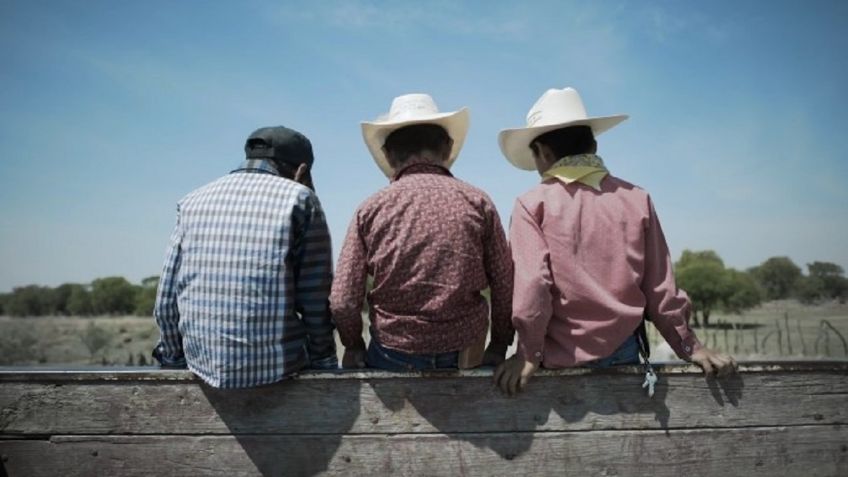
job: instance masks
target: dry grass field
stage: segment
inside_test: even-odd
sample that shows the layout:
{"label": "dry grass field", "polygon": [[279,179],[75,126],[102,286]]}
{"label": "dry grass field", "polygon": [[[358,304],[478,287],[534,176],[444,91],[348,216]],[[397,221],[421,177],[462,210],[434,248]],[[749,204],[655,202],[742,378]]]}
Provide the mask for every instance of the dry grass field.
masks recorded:
{"label": "dry grass field", "polygon": [[[766,303],[741,315],[714,314],[710,319],[710,328],[695,328],[696,333],[705,345],[728,353],[742,360],[783,359],[848,359],[848,305],[835,302],[812,306],[803,305],[793,300],[782,300]],[[649,326],[649,336],[654,354],[659,361],[667,361],[676,359],[668,346],[656,330]]]}
{"label": "dry grass field", "polygon": [[[103,317],[93,318],[57,317],[18,318],[0,317],[0,365],[89,365],[94,364],[125,365],[149,364],[151,351],[158,337],[158,331],[152,318],[126,317]],[[87,346],[87,341],[92,347]]]}
{"label": "dry grass field", "polygon": [[[151,363],[150,353],[158,337],[158,332],[152,318],[122,317],[79,318],[71,317],[12,318],[0,316],[0,365],[49,366],[114,365],[135,365]],[[713,314],[710,328],[696,328],[697,334],[707,345],[729,353],[743,360],[778,359],[848,359],[848,305],[835,303],[816,306],[804,306],[794,301],[779,301],[765,304],[742,315]],[[655,329],[649,326],[649,335],[652,342],[652,352],[655,361],[670,361],[676,359]]]}

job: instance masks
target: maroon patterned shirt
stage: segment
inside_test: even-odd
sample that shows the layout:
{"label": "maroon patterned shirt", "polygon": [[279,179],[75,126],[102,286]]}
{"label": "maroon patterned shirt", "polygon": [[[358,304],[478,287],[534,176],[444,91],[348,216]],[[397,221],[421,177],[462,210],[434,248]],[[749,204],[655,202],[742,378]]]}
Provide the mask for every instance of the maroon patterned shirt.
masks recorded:
{"label": "maroon patterned shirt", "polygon": [[492,342],[506,346],[512,342],[515,333],[511,323],[512,264],[504,231],[494,205],[484,192],[455,178],[444,167],[419,163],[407,166],[398,173],[392,183],[369,198],[358,209],[349,227],[334,278],[330,300],[333,318],[337,325],[342,343],[347,347],[357,345],[362,338],[362,308],[368,274],[373,276],[373,288],[367,296],[370,307],[371,333],[383,346],[411,354],[440,353],[462,350],[470,345],[488,329],[489,308],[480,291],[491,287]]}

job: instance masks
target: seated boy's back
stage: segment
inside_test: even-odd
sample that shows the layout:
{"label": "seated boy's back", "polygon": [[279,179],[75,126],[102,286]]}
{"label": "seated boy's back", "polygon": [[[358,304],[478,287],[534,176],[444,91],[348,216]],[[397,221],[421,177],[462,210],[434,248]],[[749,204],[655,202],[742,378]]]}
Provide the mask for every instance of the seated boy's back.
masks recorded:
{"label": "seated boy's back", "polygon": [[420,101],[435,108],[430,98],[423,95],[409,95],[396,99],[392,109],[396,116],[411,111],[412,117],[368,123],[364,127],[366,140],[379,165],[392,180],[390,185],[373,195],[359,207],[349,227],[334,280],[330,308],[347,351],[348,365],[363,365],[365,360],[361,313],[367,276],[373,276],[373,288],[369,294],[372,341],[367,360],[371,366],[400,370],[427,367],[457,367],[458,353],[485,339],[488,329],[489,307],[480,291],[490,287],[492,298],[492,352],[502,358],[514,335],[510,320],[511,306],[512,268],[505,236],[495,207],[485,193],[453,177],[448,168],[456,158],[467,128],[466,112],[423,114]]}

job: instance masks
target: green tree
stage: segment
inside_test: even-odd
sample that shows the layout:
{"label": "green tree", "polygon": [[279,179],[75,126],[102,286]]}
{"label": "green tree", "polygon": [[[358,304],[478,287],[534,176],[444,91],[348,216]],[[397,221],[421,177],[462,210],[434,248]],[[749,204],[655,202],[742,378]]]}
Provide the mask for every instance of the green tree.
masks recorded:
{"label": "green tree", "polygon": [[796,294],[799,300],[803,304],[814,304],[822,300],[826,294],[824,284],[819,277],[803,276],[798,279],[796,286]]}
{"label": "green tree", "polygon": [[65,283],[52,290],[52,303],[54,311],[57,314],[66,316],[73,315],[69,308],[70,299],[75,290],[84,290],[85,286],[80,284],[70,283]]}
{"label": "green tree", "polygon": [[73,288],[67,302],[67,310],[69,315],[74,316],[91,316],[94,312],[92,304],[91,294],[84,285],[77,288]]}
{"label": "green tree", "polygon": [[716,252],[711,250],[697,251],[684,250],[675,266],[676,268],[685,267],[688,265],[693,264],[714,263],[718,265],[722,268],[724,268],[724,262]]}
{"label": "green tree", "polygon": [[760,289],[754,278],[749,273],[732,269],[726,269],[726,275],[727,285],[729,289],[729,293],[723,300],[725,309],[730,312],[738,314],[746,310],[754,307],[760,304],[762,300],[762,294]]}
{"label": "green tree", "polygon": [[843,268],[836,264],[829,262],[822,262],[816,261],[807,265],[809,278],[817,281],[821,289],[823,298],[836,299],[844,299],[848,293],[848,281],[845,277]]}
{"label": "green tree", "polygon": [[151,316],[155,305],[156,296],[159,279],[159,276],[151,276],[142,280],[142,285],[137,290],[135,302],[134,314],[138,316]]}
{"label": "green tree", "polygon": [[763,288],[768,299],[785,299],[792,295],[798,280],[802,276],[801,270],[792,260],[787,257],[772,257],[750,271]]}
{"label": "green tree", "polygon": [[5,315],[6,313],[6,304],[9,298],[9,294],[7,293],[3,293],[1,294],[0,295],[0,316]]}
{"label": "green tree", "polygon": [[36,285],[29,285],[27,286],[14,288],[5,306],[5,310],[9,315],[22,317],[31,316],[39,316],[48,315],[53,313],[52,296],[50,288]]}
{"label": "green tree", "polygon": [[712,312],[716,307],[727,299],[731,292],[729,280],[722,260],[714,251],[705,251],[693,252],[685,249],[680,260],[676,263],[675,272],[677,284],[687,292],[695,309],[694,324],[697,325],[697,312],[702,314],[704,327],[709,326],[709,318]]}
{"label": "green tree", "polygon": [[91,298],[93,309],[95,313],[100,314],[125,315],[133,312],[135,307],[136,293],[136,288],[123,277],[108,277],[94,280],[92,283]]}

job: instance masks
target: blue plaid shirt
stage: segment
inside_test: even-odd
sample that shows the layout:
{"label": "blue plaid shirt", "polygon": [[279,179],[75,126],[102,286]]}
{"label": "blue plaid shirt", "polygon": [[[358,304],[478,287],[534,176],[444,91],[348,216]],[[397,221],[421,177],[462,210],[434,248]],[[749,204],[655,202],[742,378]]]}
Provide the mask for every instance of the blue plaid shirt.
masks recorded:
{"label": "blue plaid shirt", "polygon": [[207,383],[220,388],[252,387],[277,381],[311,363],[317,367],[336,367],[335,346],[328,304],[332,273],[331,244],[323,211],[315,194],[308,188],[281,176],[271,163],[263,160],[248,160],[231,173],[190,193],[178,203],[176,227],[171,237],[157,294],[154,315],[160,330],[160,340],[153,354],[165,366],[186,366]]}

